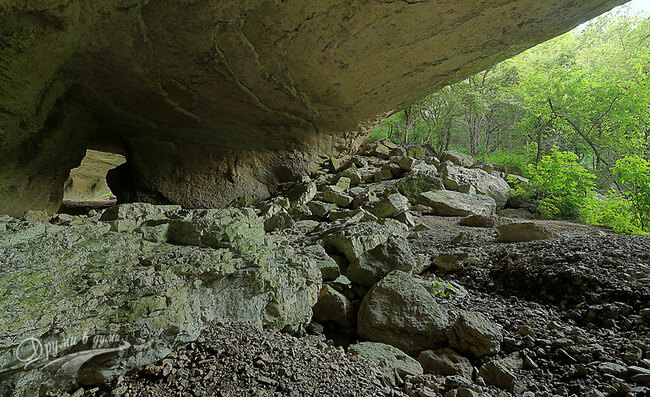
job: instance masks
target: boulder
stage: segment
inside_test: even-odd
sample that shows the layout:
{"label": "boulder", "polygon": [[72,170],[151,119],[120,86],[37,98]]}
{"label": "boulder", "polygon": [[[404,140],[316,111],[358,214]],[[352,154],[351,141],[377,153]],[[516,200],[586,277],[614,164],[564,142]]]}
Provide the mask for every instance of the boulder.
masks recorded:
{"label": "boulder", "polygon": [[445,189],[442,181],[436,172],[424,172],[415,170],[410,173],[398,182],[398,188],[401,193],[414,203],[420,194],[427,191],[438,190]]}
{"label": "boulder", "polygon": [[251,208],[240,209],[230,208],[221,210],[196,210],[187,213],[183,219],[173,219],[169,221],[168,240],[171,244],[200,246],[214,248],[229,248],[237,252],[242,253],[259,246],[263,243],[265,234],[264,225]]}
{"label": "boulder", "polygon": [[362,182],[364,177],[362,173],[357,168],[355,165],[353,165],[350,167],[338,174],[338,179],[345,178],[349,179],[351,185],[357,185]]}
{"label": "boulder", "polygon": [[423,160],[426,156],[426,150],[421,146],[413,146],[415,147],[408,148],[407,153],[408,156],[419,160]]}
{"label": "boulder", "polygon": [[381,170],[375,172],[374,177],[374,182],[380,182],[384,180],[388,180],[393,178],[393,175],[390,169],[386,168],[382,168]]}
{"label": "boulder", "polygon": [[385,219],[380,222],[370,221],[365,221],[344,227],[338,228],[326,234],[323,238],[326,247],[343,254],[350,263],[354,262],[364,253],[387,241],[391,235],[406,237],[408,236],[408,230],[406,226],[396,220],[390,219]]}
{"label": "boulder", "polygon": [[449,150],[442,153],[440,160],[443,163],[448,161],[458,166],[465,167],[470,167],[474,165],[474,160],[471,156],[454,151]]}
{"label": "boulder", "polygon": [[290,228],[294,226],[295,222],[293,219],[286,211],[283,210],[276,213],[264,221],[264,231],[269,232],[276,230],[280,230]]}
{"label": "boulder", "polygon": [[324,281],[334,280],[340,276],[340,268],[334,259],[329,256],[321,245],[316,244],[305,247],[302,249],[301,254],[307,256],[313,260],[316,266],[320,271]]}
{"label": "boulder", "polygon": [[525,222],[523,223],[515,223],[499,226],[497,230],[499,234],[498,240],[502,242],[526,242],[559,237],[556,233],[547,227],[542,225],[539,225],[533,222]]}
{"label": "boulder", "polygon": [[356,318],[356,313],[352,304],[348,299],[329,285],[324,285],[321,289],[317,303],[313,308],[314,320],[322,323],[328,321],[334,322],[345,329],[351,329],[354,325]]}
{"label": "boulder", "polygon": [[405,172],[407,172],[411,171],[413,167],[417,162],[416,158],[405,156],[400,159],[398,163],[399,167]]}
{"label": "boulder", "polygon": [[338,172],[350,164],[350,156],[344,156],[339,158],[331,156],[329,160],[329,167],[332,172]]}
{"label": "boulder", "polygon": [[335,190],[329,190],[324,192],[323,193],[323,198],[325,201],[345,208],[350,206],[354,198],[345,193]]}
{"label": "boulder", "polygon": [[402,170],[398,164],[394,163],[387,163],[389,164],[384,164],[381,168],[382,171],[387,170],[391,173],[392,179],[398,178],[402,175]]}
{"label": "boulder", "polygon": [[121,204],[105,210],[100,219],[103,221],[126,220],[132,219],[142,221],[162,219],[166,218],[170,213],[181,209],[181,207],[177,205],[154,205],[147,203],[131,203],[127,204]]}
{"label": "boulder", "polygon": [[385,218],[392,217],[401,212],[408,211],[409,207],[409,200],[405,197],[398,193],[394,193],[387,196],[372,204],[371,208],[368,209],[371,213],[379,218]]}
{"label": "boulder", "polygon": [[445,331],[448,325],[447,315],[441,310],[433,297],[424,286],[416,282],[406,273],[394,270],[371,288],[362,301],[358,316],[357,332],[361,338],[371,341],[382,342],[392,345],[409,354],[415,355],[424,350],[439,348],[447,342]]}
{"label": "boulder", "polygon": [[51,218],[49,214],[45,211],[41,211],[29,210],[24,212],[24,214],[22,218],[24,221],[31,222],[49,222],[50,218]]}
{"label": "boulder", "polygon": [[443,216],[466,216],[474,214],[483,215],[491,215],[495,213],[496,209],[496,202],[490,197],[482,195],[467,194],[458,192],[437,190],[425,192],[420,194],[417,199],[417,203],[433,208],[436,215]]}
{"label": "boulder", "polygon": [[331,211],[338,208],[335,204],[323,202],[324,201],[313,200],[308,203],[308,208],[316,218],[326,219]]}
{"label": "boulder", "polygon": [[497,216],[477,215],[471,215],[460,219],[459,224],[462,226],[475,227],[488,228],[492,228],[507,224],[513,223],[513,221],[509,219]]}
{"label": "boulder", "polygon": [[535,215],[528,211],[523,209],[506,208],[501,210],[497,211],[497,214],[502,217],[511,218],[530,219],[534,219]]}
{"label": "boulder", "polygon": [[162,206],[145,203],[130,203],[126,204],[122,204],[106,209],[99,220],[110,223],[112,231],[123,232],[128,232],[136,230],[146,222],[156,221],[168,219],[170,214],[181,209],[181,207],[176,205],[168,205]]}
{"label": "boulder", "polygon": [[450,252],[448,253],[441,253],[436,256],[434,260],[434,264],[439,268],[449,272],[460,271],[469,261],[469,254],[465,252]]}
{"label": "boulder", "polygon": [[498,326],[490,321],[480,313],[471,311],[461,311],[451,327],[448,329],[447,334],[449,341],[449,346],[458,352],[472,354],[474,357],[479,358],[489,355],[494,355],[500,351],[503,340],[503,336]]}
{"label": "boulder", "polygon": [[317,192],[317,188],[316,184],[312,181],[306,181],[298,184],[291,189],[287,192],[287,197],[292,205],[305,205],[311,201],[315,196]]}
{"label": "boulder", "polygon": [[443,177],[443,183],[447,189],[462,192],[468,192],[473,188],[479,194],[483,194],[493,198],[497,204],[497,208],[504,208],[507,203],[510,196],[510,186],[504,179],[490,174],[480,169],[471,169],[446,165],[442,167],[440,171]]}
{"label": "boulder", "polygon": [[358,259],[351,263],[347,270],[346,275],[352,282],[363,286],[370,287],[389,273],[394,270],[401,270],[407,272],[412,271],[416,261],[409,247],[407,239],[398,235],[390,235],[385,243],[380,244],[374,248],[361,254]]}
{"label": "boulder", "polygon": [[411,213],[410,211],[403,211],[394,216],[393,218],[404,224],[408,227],[411,228],[417,226],[416,221],[414,217]]}
{"label": "boulder", "polygon": [[495,359],[485,364],[479,369],[479,376],[484,380],[486,384],[495,386],[499,388],[518,395],[525,390],[524,386],[525,385],[518,381],[517,372],[523,368],[523,361],[516,353],[514,354],[502,359]]}
{"label": "boulder", "polygon": [[423,374],[423,369],[419,362],[395,347],[387,344],[374,342],[361,342],[348,347],[348,351],[365,358],[380,367],[383,375],[391,384],[396,385],[400,384],[398,377],[402,378],[408,375],[415,376]]}
{"label": "boulder", "polygon": [[453,350],[449,348],[444,348],[436,350],[427,350],[420,353],[417,359],[426,373],[435,375],[448,376],[458,375],[470,380],[472,379],[473,367],[470,361]]}

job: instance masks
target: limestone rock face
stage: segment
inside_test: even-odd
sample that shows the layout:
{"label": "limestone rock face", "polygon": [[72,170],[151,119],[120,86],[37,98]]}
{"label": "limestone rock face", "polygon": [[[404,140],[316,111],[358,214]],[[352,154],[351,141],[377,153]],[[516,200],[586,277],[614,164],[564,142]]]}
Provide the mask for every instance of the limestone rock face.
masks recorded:
{"label": "limestone rock face", "polygon": [[176,203],[192,208],[222,206],[237,198],[269,196],[269,186],[301,176],[320,155],[336,153],[357,146],[373,122],[431,92],[567,30],[623,2],[619,0],[586,0],[578,2],[542,2],[534,0],[461,2],[451,0],[406,2],[351,1],[263,1],[125,0],[68,1],[7,0],[0,4],[0,212],[20,216],[28,209],[57,210],[62,198],[63,186],[71,168],[78,166],[87,148],[123,153],[128,161],[113,172],[108,184],[120,200]]}
{"label": "limestone rock face", "polygon": [[[26,368],[14,352],[26,338],[35,338],[44,344],[59,340],[59,358],[82,346],[84,331],[92,341],[95,335],[115,335],[132,347],[120,353],[119,361],[97,364],[98,376],[111,378],[135,367],[142,367],[163,357],[177,344],[194,340],[207,322],[218,321],[247,322],[275,330],[288,329],[298,330],[310,322],[321,287],[321,275],[312,257],[295,251],[286,240],[265,235],[261,221],[251,222],[250,211],[238,210],[182,211],[165,215],[165,210],[153,211],[152,206],[116,211],[118,218],[130,214],[142,224],[134,231],[110,231],[114,221],[87,222],[79,225],[57,226],[47,223],[10,221],[0,227],[0,316],[0,375],[0,396],[31,396],[74,379],[54,379],[42,367],[48,361],[44,359]],[[143,241],[146,229],[176,222],[175,217],[183,217],[193,231],[203,232],[194,242],[213,248],[201,248],[189,245],[193,241],[185,240],[184,245],[172,244],[170,234],[161,233],[159,241]],[[65,347],[60,342],[68,339],[78,341]],[[217,241],[234,246],[217,248]],[[238,253],[235,245],[247,248]],[[228,235],[237,240],[228,242]]]}

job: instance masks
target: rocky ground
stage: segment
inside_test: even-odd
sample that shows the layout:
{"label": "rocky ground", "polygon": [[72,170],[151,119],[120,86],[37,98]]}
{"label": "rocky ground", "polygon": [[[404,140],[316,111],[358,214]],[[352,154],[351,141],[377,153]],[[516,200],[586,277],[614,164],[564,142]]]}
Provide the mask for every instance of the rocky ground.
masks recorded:
{"label": "rocky ground", "polygon": [[[44,335],[90,323],[96,328],[113,327],[116,317],[132,345],[109,369],[93,364],[107,378],[59,395],[90,396],[332,395],[485,396],[642,396],[650,394],[650,237],[617,236],[606,230],[571,222],[532,220],[532,204],[511,195],[509,183],[527,183],[513,168],[473,164],[472,158],[449,152],[439,159],[428,156],[422,148],[403,149],[382,141],[366,146],[357,156],[327,159],[309,180],[280,187],[276,196],[259,204],[243,200],[227,210],[183,210],[177,207],[128,204],[80,217],[27,213],[25,222],[0,218],[0,277],[6,280],[0,310],[8,313],[9,325],[0,325],[0,334],[18,341],[25,332],[35,332],[32,325],[19,328],[36,308],[64,311],[37,324]],[[12,343],[0,344],[0,380],[17,385],[42,377],[38,371],[22,372],[22,364],[11,361]],[[49,269],[48,258],[72,270],[55,283],[43,274]],[[37,299],[17,284],[36,280],[41,286]],[[70,285],[84,295],[52,295],[59,285]],[[53,330],[50,318],[64,318]],[[65,307],[56,302],[74,300]]]}
{"label": "rocky ground", "polygon": [[322,396],[403,395],[389,385],[377,366],[360,357],[356,357],[339,347],[335,347],[314,339],[293,337],[287,334],[267,331],[245,324],[211,324],[196,341],[171,354],[158,363],[150,365],[141,372],[119,379],[114,385],[110,394],[101,390],[89,391],[84,395],[101,396],[268,396],[282,395],[293,396],[316,395]]}
{"label": "rocky ground", "polygon": [[[396,384],[386,380],[375,365],[335,347],[329,342],[259,331],[251,327],[218,325],[205,332],[200,340],[145,371],[122,379],[112,386],[113,395],[134,396],[149,395],[403,395],[425,396],[448,395],[613,396],[643,396],[648,394],[650,337],[648,323],[650,316],[648,309],[639,314],[650,300],[650,275],[648,262],[650,239],[641,237],[611,236],[584,236],[598,231],[579,224],[572,228],[565,222],[542,222],[560,232],[568,230],[573,236],[555,240],[507,245],[496,242],[489,229],[458,227],[458,218],[426,217],[427,224],[450,224],[443,228],[432,228],[422,237],[448,242],[455,237],[447,232],[454,227],[468,234],[471,240],[465,247],[482,247],[490,260],[452,272],[436,269],[426,272],[425,278],[433,277],[462,287],[442,298],[452,312],[477,311],[499,327],[503,336],[501,351],[489,360],[473,359],[450,370],[457,373],[444,376],[407,376]],[[484,381],[470,382],[472,375],[481,375],[477,368],[490,361],[496,364],[492,381],[502,387],[487,386]],[[437,373],[446,365],[430,364]],[[106,395],[105,389],[85,395]],[[292,345],[300,353],[290,353]],[[214,376],[216,368],[221,376]]]}

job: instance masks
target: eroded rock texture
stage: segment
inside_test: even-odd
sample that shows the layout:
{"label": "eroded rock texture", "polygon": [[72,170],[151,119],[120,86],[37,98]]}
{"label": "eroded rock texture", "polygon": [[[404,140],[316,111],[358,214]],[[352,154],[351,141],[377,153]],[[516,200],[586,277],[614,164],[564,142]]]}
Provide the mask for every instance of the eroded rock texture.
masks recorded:
{"label": "eroded rock texture", "polygon": [[79,164],[87,148],[124,153],[128,161],[108,179],[112,189],[121,199],[183,204],[188,207],[220,206],[242,196],[266,196],[275,183],[295,178],[306,171],[318,156],[345,150],[358,145],[368,126],[386,114],[430,92],[562,32],[622,2],[618,0],[586,0],[578,2],[543,2],[531,0],[435,1],[315,1],[155,0],[11,0],[0,3],[0,212],[20,216],[27,209],[57,210],[69,171]]}
{"label": "eroded rock texture", "polygon": [[74,201],[93,200],[111,195],[111,192],[107,185],[106,178],[107,172],[112,169],[117,167],[125,162],[124,156],[118,154],[106,153],[93,150],[88,150],[80,166],[72,170],[69,177],[64,186],[64,199]]}

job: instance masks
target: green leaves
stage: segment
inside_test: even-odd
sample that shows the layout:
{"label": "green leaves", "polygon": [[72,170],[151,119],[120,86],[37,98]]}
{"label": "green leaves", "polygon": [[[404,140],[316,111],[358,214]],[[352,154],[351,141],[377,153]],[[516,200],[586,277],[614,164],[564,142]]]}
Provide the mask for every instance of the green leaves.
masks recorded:
{"label": "green leaves", "polygon": [[575,218],[586,199],[590,196],[595,186],[594,181],[596,177],[579,164],[577,155],[571,152],[562,152],[554,150],[551,155],[543,156],[541,161],[536,165],[529,165],[526,171],[531,177],[528,184],[521,185],[515,190],[515,194],[523,194],[539,202],[538,210],[542,216],[549,218],[559,217],[568,218]]}
{"label": "green leaves", "polygon": [[622,158],[617,162],[613,172],[624,186],[621,193],[623,197],[630,202],[632,211],[634,215],[635,223],[641,230],[650,231],[650,162],[637,155]]}

